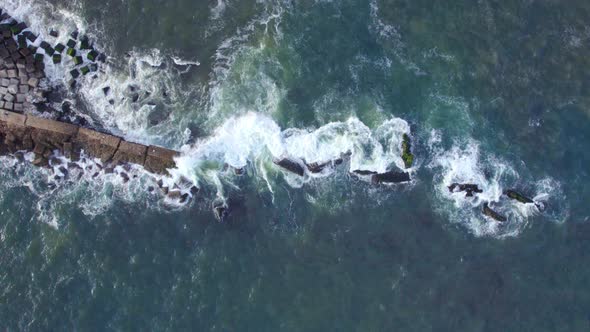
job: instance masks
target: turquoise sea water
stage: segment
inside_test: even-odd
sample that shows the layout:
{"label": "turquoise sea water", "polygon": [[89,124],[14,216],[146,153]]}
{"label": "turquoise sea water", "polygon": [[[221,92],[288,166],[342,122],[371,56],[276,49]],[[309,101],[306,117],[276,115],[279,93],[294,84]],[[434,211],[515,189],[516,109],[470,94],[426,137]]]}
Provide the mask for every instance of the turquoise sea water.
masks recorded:
{"label": "turquoise sea water", "polygon": [[[188,1],[0,0],[0,5],[46,37],[55,28],[63,39],[75,28],[87,34],[110,58],[101,77],[83,82],[80,90],[65,96],[92,125],[143,143],[158,144],[183,151],[173,177],[184,176],[199,186],[201,192],[186,206],[173,205],[159,194],[147,191],[156,181],[139,170],[131,171],[138,176],[126,185],[114,174],[56,183],[47,172],[3,158],[0,167],[0,329],[46,331],[68,330],[317,331],[580,331],[590,330],[590,270],[587,266],[590,235],[589,191],[590,131],[589,111],[590,5],[583,1],[455,1],[451,3],[424,1]],[[378,186],[348,173],[356,168],[380,171],[400,165],[401,133],[410,133],[416,158],[410,185]],[[325,173],[301,178],[279,170],[271,160],[286,155],[312,162],[334,158],[351,150],[351,160]],[[514,187],[548,205],[544,214],[505,199],[500,192]],[[468,199],[445,188],[453,182],[476,182],[485,190],[479,199]],[[484,200],[509,218],[503,225],[481,215]],[[212,214],[213,202],[225,202],[231,210],[222,224]],[[61,67],[47,66],[52,85],[65,82]],[[139,103],[129,102],[128,85],[139,87]],[[106,85],[112,88],[113,106],[100,89]],[[224,165],[246,169],[241,177]]]}

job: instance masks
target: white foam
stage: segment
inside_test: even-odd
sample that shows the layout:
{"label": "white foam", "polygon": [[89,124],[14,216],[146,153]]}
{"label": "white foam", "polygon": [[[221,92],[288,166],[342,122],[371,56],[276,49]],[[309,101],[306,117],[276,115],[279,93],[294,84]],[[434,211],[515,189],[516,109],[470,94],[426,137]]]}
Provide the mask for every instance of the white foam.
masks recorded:
{"label": "white foam", "polygon": [[[510,236],[517,236],[525,228],[532,217],[541,215],[550,220],[557,222],[563,221],[566,217],[568,209],[564,204],[564,199],[558,182],[549,178],[534,182],[533,195],[535,204],[523,204],[517,201],[509,199],[503,192],[508,189],[517,189],[521,181],[519,173],[506,161],[491,154],[481,152],[480,142],[470,139],[463,143],[456,142],[451,149],[445,150],[434,148],[434,154],[429,167],[435,171],[433,182],[436,196],[440,204],[435,208],[449,218],[450,222],[463,225],[476,236],[490,236],[500,238]],[[454,183],[465,183],[476,184],[484,192],[476,194],[472,197],[466,197],[464,192],[452,192],[447,188]],[[488,203],[492,209],[507,218],[506,222],[499,222],[483,215],[483,203]],[[550,197],[554,210],[541,213],[536,206],[537,202],[545,204]],[[433,131],[431,135],[431,144],[436,145],[441,142],[440,133]]]}
{"label": "white foam", "polygon": [[[177,159],[177,169],[171,170],[175,178],[183,177],[196,182],[203,179],[203,171],[212,167],[220,168],[226,164],[234,168],[240,169],[250,165],[257,165],[260,160],[269,163],[273,160],[285,158],[310,163],[326,163],[340,158],[345,154],[350,154],[350,170],[365,170],[379,172],[384,172],[394,165],[403,169],[401,157],[401,141],[404,133],[409,134],[409,125],[404,120],[396,118],[387,121],[375,130],[369,128],[356,118],[351,118],[344,122],[333,122],[313,130],[306,130],[291,128],[283,131],[276,122],[264,114],[251,112],[238,117],[232,117],[216,130],[212,136],[193,145],[183,147],[182,156]],[[295,186],[301,186],[300,177],[288,176],[288,181]],[[261,168],[260,173],[265,174],[265,170]]]}

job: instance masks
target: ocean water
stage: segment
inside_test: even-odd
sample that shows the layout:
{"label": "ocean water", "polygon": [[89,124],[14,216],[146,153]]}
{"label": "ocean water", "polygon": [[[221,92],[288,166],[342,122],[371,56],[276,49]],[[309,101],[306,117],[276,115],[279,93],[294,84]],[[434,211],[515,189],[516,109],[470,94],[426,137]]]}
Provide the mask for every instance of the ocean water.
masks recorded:
{"label": "ocean water", "polygon": [[[63,96],[92,127],[104,129],[134,141],[165,146],[183,152],[169,177],[155,177],[134,166],[127,184],[115,173],[92,177],[97,166],[78,179],[55,180],[52,173],[2,156],[0,163],[0,329],[11,331],[161,331],[590,331],[590,269],[587,263],[590,246],[590,213],[587,208],[590,191],[590,49],[590,2],[458,0],[453,2],[386,0],[251,0],[141,0],[0,0],[0,6],[45,38],[52,28],[60,32],[57,41],[65,41],[75,28],[88,36],[109,58],[98,78],[82,80],[80,89]],[[401,144],[403,134],[411,136],[415,162],[410,169],[411,183],[375,186],[365,177],[350,174],[354,170],[384,171],[403,167]],[[272,160],[285,157],[310,163],[331,161],[347,155],[343,163],[300,178],[277,167]],[[186,204],[179,204],[150,189],[159,180],[186,190],[194,184],[201,190]],[[547,207],[544,211],[506,199],[502,191],[515,188]],[[473,199],[446,189],[452,183],[477,183],[484,191]],[[49,83],[57,87],[67,82],[64,67],[47,64]],[[485,202],[508,219],[503,224],[481,214]],[[221,223],[215,218],[212,205],[228,205],[230,214]],[[138,91],[139,102],[131,102],[130,91]],[[107,98],[101,88],[112,88]]]}

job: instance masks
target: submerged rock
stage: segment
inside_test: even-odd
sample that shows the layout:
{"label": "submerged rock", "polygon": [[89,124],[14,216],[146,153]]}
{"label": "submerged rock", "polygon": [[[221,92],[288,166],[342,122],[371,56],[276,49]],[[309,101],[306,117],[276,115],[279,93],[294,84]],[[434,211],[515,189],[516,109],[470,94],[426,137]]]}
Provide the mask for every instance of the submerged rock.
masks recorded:
{"label": "submerged rock", "polygon": [[229,209],[228,205],[224,202],[220,201],[217,201],[213,203],[213,210],[215,217],[219,222],[223,222],[227,217],[229,214]]}
{"label": "submerged rock", "polygon": [[310,172],[315,174],[320,173],[327,167],[330,166],[331,162],[327,162],[323,163],[305,163],[305,164],[307,168]]}
{"label": "submerged rock", "polygon": [[531,199],[513,190],[507,190],[503,193],[506,195],[510,198],[518,201],[525,204],[529,203],[533,203],[535,202]]}
{"label": "submerged rock", "polygon": [[277,165],[287,170],[300,176],[304,176],[305,172],[304,168],[298,163],[295,161],[285,158],[284,158],[280,160],[274,160],[273,162]]}
{"label": "submerged rock", "polygon": [[379,172],[364,170],[354,170],[352,171],[354,174],[363,175],[373,175],[378,173]]}
{"label": "submerged rock", "polygon": [[483,204],[483,214],[495,220],[500,222],[504,222],[507,221],[507,218],[501,215],[497,212],[493,210],[490,208],[488,203],[487,202]]}
{"label": "submerged rock", "polygon": [[474,192],[475,193],[481,193],[484,191],[479,188],[477,184],[464,184],[454,183],[447,187],[448,188],[450,192],[466,192],[466,197],[472,197]]}
{"label": "submerged rock", "polygon": [[544,212],[545,211],[547,207],[545,202],[537,202],[532,199],[527,197],[520,193],[514,190],[508,190],[504,191],[505,196],[506,195],[511,199],[512,199],[524,204],[534,204],[540,212]]}

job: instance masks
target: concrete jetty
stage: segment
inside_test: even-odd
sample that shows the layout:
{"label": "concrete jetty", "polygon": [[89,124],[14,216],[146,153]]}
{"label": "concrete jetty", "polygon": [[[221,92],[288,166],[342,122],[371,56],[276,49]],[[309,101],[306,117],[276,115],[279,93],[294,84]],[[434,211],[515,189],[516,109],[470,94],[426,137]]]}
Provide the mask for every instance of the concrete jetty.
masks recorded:
{"label": "concrete jetty", "polygon": [[15,153],[19,151],[29,151],[35,153],[34,165],[46,166],[52,154],[57,151],[74,161],[78,160],[81,153],[101,159],[102,163],[122,164],[129,163],[141,165],[151,172],[161,174],[167,173],[167,169],[175,167],[174,157],[179,154],[175,151],[155,146],[148,146],[126,141],[119,137],[70,124],[43,118],[37,116],[21,114],[0,109],[0,154]]}
{"label": "concrete jetty", "polygon": [[[26,151],[35,153],[34,165],[47,166],[52,155],[57,151],[73,161],[77,160],[83,152],[87,156],[99,158],[103,164],[117,165],[122,164],[135,164],[143,166],[152,173],[165,174],[168,169],[175,167],[174,159],[179,153],[161,147],[144,145],[126,141],[122,138],[72,124],[56,121],[36,114],[41,114],[40,109],[48,108],[45,96],[50,92],[47,84],[42,84],[46,76],[44,71],[46,58],[56,64],[62,62],[61,53],[65,51],[66,47],[58,42],[55,46],[47,40],[42,40],[28,28],[24,22],[19,22],[0,9],[0,154],[6,154]],[[69,87],[74,88],[79,77],[98,70],[98,62],[104,61],[105,56],[94,49],[88,38],[75,32],[68,41],[67,55],[76,56],[70,75]],[[49,37],[57,37],[53,30]]]}

